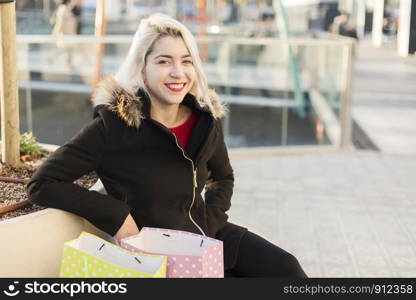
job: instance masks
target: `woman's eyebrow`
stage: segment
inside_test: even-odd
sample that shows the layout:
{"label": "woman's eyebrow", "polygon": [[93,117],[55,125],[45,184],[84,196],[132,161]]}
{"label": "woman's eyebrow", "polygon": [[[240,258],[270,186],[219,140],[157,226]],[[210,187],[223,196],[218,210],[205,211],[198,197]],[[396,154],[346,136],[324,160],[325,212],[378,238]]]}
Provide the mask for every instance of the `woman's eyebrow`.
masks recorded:
{"label": "woman's eyebrow", "polygon": [[[174,57],[170,55],[161,54],[163,55],[159,55],[154,58],[154,59],[163,58],[168,58],[172,59]],[[184,58],[191,57],[191,55],[189,54],[185,54],[187,55],[184,55],[180,58]]]}

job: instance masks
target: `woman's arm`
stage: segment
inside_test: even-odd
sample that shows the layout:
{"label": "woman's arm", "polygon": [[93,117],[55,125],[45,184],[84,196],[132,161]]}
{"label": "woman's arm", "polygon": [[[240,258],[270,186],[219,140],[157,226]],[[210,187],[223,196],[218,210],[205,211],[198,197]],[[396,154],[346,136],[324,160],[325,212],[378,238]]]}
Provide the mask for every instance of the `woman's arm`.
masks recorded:
{"label": "woman's arm", "polygon": [[213,155],[207,164],[209,172],[208,184],[206,186],[205,201],[207,212],[207,224],[210,236],[214,236],[225,224],[228,219],[228,215],[226,213],[231,206],[231,200],[234,184],[234,179],[233,170],[230,164],[228,153],[225,143],[221,125],[220,127],[220,134],[216,149]]}
{"label": "woman's arm", "polygon": [[29,198],[32,202],[42,206],[61,209],[75,214],[85,218],[97,227],[111,235],[115,235],[129,215],[130,209],[125,202],[107,195],[103,195],[95,191],[90,191],[73,183],[73,181],[77,179],[83,175],[99,168],[101,162],[104,158],[104,150],[106,146],[106,131],[103,123],[100,118],[96,118],[86,126],[72,139],[52,154],[41,166],[32,177],[28,185],[28,190]]}

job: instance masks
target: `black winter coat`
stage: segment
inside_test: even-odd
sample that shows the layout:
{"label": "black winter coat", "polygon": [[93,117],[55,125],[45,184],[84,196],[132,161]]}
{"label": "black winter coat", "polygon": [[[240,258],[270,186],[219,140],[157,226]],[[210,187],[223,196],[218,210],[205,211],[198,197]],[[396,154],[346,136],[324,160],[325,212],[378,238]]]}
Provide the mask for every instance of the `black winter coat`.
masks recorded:
{"label": "black winter coat", "polygon": [[[87,125],[73,138],[61,147],[36,171],[28,185],[29,200],[39,205],[61,209],[83,217],[102,230],[111,235],[116,233],[130,212],[140,230],[143,226],[184,230],[224,240],[225,268],[231,268],[235,261],[239,242],[246,229],[227,222],[228,217],[226,212],[230,207],[234,178],[223,136],[220,120],[214,119],[208,111],[201,108],[195,98],[189,93],[182,102],[199,113],[198,121],[193,132],[187,149],[182,148],[173,133],[160,123],[150,118],[150,100],[141,89],[134,97],[115,84],[106,105],[97,106],[94,113],[94,120]],[[105,195],[75,185],[72,181],[93,170],[97,172],[107,192]],[[205,187],[204,199],[201,195]]]}

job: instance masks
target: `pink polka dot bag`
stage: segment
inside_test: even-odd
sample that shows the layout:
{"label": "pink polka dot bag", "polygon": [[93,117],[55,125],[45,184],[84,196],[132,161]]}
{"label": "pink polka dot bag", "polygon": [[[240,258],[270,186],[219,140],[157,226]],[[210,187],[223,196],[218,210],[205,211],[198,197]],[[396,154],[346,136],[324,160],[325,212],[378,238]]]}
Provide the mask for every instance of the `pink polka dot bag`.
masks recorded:
{"label": "pink polka dot bag", "polygon": [[184,231],[157,228],[143,227],[139,234],[120,240],[120,246],[128,250],[138,253],[149,254],[166,255],[168,259],[167,268],[167,277],[172,278],[202,278],[215,277],[219,278],[224,277],[223,254],[223,242],[212,238]]}

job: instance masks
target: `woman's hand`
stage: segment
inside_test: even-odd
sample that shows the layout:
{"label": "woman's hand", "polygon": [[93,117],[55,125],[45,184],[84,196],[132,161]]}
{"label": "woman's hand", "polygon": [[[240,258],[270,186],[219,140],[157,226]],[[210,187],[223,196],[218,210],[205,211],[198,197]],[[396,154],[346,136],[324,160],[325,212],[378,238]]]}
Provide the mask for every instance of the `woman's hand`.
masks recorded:
{"label": "woman's hand", "polygon": [[126,218],[123,224],[117,232],[114,237],[117,241],[118,242],[122,239],[130,236],[135,235],[139,233],[139,230],[137,225],[131,215],[130,213]]}

